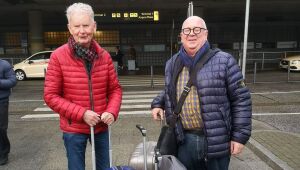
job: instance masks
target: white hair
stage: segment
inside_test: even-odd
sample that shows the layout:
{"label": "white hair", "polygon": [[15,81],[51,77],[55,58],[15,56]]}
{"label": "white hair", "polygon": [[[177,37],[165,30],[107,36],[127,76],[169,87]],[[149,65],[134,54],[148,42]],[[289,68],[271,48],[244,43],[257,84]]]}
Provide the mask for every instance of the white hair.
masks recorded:
{"label": "white hair", "polygon": [[87,4],[83,3],[75,3],[71,5],[67,8],[66,13],[66,15],[69,23],[70,21],[71,16],[75,13],[84,13],[89,15],[93,22],[94,20],[94,12],[91,6]]}

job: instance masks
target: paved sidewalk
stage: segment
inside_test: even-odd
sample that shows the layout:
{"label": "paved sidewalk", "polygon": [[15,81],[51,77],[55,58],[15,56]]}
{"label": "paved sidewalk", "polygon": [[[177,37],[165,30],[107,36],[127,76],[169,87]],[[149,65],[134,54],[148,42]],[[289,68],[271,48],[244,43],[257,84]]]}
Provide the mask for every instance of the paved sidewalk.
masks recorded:
{"label": "paved sidewalk", "polygon": [[[140,124],[144,126],[147,130],[148,141],[157,141],[160,129],[160,123],[156,121],[153,121],[152,117],[149,115],[138,116],[128,115],[124,115],[120,116],[120,119],[116,122],[112,128],[112,132],[113,162],[114,165],[127,165],[133,151],[138,143],[142,142],[142,137],[140,133],[135,126],[136,124]],[[272,168],[263,161],[253,152],[246,146],[242,153],[237,156],[232,156],[230,164],[230,170],[272,170]]]}
{"label": "paved sidewalk", "polygon": [[264,123],[257,121],[253,120],[253,130],[251,138],[247,145],[253,152],[271,167],[276,170],[282,169],[286,170],[291,169],[300,169],[300,135],[295,133],[290,133],[278,130]]}

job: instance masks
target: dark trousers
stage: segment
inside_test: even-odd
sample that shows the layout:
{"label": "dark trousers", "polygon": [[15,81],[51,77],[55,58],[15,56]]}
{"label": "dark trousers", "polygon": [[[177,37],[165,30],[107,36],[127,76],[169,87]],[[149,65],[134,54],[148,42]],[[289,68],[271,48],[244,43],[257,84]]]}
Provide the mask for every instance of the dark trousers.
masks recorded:
{"label": "dark trousers", "polygon": [[198,135],[189,133],[185,133],[185,139],[184,144],[180,145],[178,149],[178,159],[179,159],[181,163],[183,163],[188,170],[228,170],[229,163],[230,161],[230,157],[229,155],[221,158],[211,159],[209,159],[206,163],[204,160],[206,144],[205,140],[206,140],[204,135]]}
{"label": "dark trousers", "polygon": [[7,135],[8,121],[8,102],[0,102],[0,160],[3,159],[5,159],[8,155],[10,151],[10,143]]}
{"label": "dark trousers", "polygon": [[[85,134],[81,134],[63,133],[63,137],[68,159],[68,170],[85,170],[85,154],[87,142],[90,138],[90,135]],[[108,168],[109,166],[109,147],[108,136],[108,132],[104,132],[96,134],[95,135],[95,147],[96,165],[96,169],[99,170],[103,170]]]}

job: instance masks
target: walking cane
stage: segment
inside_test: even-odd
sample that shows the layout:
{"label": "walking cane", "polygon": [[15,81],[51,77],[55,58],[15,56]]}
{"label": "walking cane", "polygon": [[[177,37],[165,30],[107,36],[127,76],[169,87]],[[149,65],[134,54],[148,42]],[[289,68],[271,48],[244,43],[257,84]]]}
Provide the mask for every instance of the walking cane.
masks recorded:
{"label": "walking cane", "polygon": [[[94,127],[91,127],[90,129],[91,133],[91,137],[92,153],[92,162],[93,170],[96,170],[96,166],[95,151],[94,135]],[[112,155],[111,140],[111,127],[109,124],[108,128],[109,138],[109,155],[110,167],[112,167]]]}
{"label": "walking cane", "polygon": [[95,148],[94,133],[94,128],[92,125],[90,128],[91,134],[91,138],[92,152],[92,164],[93,170],[96,170],[96,163],[95,152]]}
{"label": "walking cane", "polygon": [[109,140],[109,157],[110,167],[112,167],[112,153],[111,140],[111,125],[108,125]]}

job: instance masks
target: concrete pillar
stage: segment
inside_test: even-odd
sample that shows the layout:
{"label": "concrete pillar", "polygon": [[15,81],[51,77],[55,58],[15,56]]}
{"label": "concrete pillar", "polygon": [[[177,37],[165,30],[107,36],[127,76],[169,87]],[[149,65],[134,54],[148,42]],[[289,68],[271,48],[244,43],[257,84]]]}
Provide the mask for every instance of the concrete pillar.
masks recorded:
{"label": "concrete pillar", "polygon": [[38,10],[33,10],[35,11],[30,11],[28,12],[29,30],[29,48],[30,46],[29,52],[32,54],[39,51],[43,51],[44,49],[44,40],[43,29],[42,12]]}

